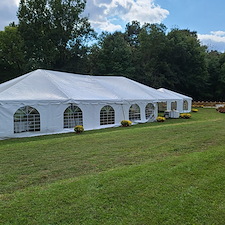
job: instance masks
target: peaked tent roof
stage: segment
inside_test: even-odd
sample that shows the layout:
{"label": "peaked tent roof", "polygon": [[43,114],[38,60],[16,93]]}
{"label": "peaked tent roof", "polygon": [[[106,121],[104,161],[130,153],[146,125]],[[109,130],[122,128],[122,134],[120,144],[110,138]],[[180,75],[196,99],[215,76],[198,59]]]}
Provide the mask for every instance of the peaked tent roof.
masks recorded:
{"label": "peaked tent roof", "polygon": [[187,100],[192,100],[192,98],[176,92],[163,88],[158,88],[160,89],[156,89],[161,93],[162,93],[166,94],[169,98],[169,96],[172,98],[187,99],[185,100],[189,99]]}
{"label": "peaked tent roof", "polygon": [[155,89],[139,83],[124,77],[112,76],[99,76],[81,75],[69,73],[38,69],[2,84],[0,84],[0,102],[7,101],[5,102],[14,101],[18,102],[27,101],[65,101],[69,100],[80,101],[96,101],[100,100],[107,101],[117,101],[142,100],[149,100],[158,101],[168,99],[170,98],[161,93]]}

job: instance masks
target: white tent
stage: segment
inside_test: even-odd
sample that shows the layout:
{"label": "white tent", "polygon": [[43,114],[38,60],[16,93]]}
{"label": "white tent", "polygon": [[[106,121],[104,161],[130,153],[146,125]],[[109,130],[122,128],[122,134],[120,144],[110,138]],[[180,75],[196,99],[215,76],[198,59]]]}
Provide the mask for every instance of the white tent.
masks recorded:
{"label": "white tent", "polygon": [[176,110],[180,113],[187,113],[191,111],[192,102],[192,98],[176,92],[163,88],[159,88],[158,91],[161,93],[166,94],[164,95],[171,99],[178,99],[176,100],[167,100],[167,110],[173,110],[175,106],[175,110]]}
{"label": "white tent", "polygon": [[159,91],[129,79],[123,77],[109,76],[98,76],[80,75],[62,72],[43,70],[36,70],[0,85],[0,138],[17,137],[31,136],[45,134],[68,132],[73,131],[74,125],[83,125],[85,130],[97,129],[116,126],[120,125],[121,120],[130,120],[134,122],[143,122],[154,121],[157,115],[157,102],[163,101],[178,100],[178,96],[172,99]]}

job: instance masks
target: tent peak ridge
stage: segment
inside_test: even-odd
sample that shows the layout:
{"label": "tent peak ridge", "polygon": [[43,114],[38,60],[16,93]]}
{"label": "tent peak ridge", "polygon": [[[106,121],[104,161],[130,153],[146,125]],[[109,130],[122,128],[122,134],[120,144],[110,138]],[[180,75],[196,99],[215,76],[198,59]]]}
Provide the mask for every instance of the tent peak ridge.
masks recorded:
{"label": "tent peak ridge", "polygon": [[66,98],[70,99],[70,95],[69,97],[61,88],[57,83],[58,82],[53,81],[55,80],[51,78],[51,73],[48,72],[48,70],[42,70],[46,75],[46,77],[53,85],[57,87],[57,88]]}
{"label": "tent peak ridge", "polygon": [[76,76],[83,77],[93,77],[92,75],[84,74],[79,74],[71,72],[61,71],[50,70],[44,69],[37,69],[40,71],[47,72],[45,73],[51,74],[57,76],[61,76],[62,73],[65,74]]}
{"label": "tent peak ridge", "polygon": [[156,89],[159,91],[165,93],[171,94],[177,96],[181,98],[189,99],[193,99],[192,98],[183,94],[178,93],[174,91],[164,88],[158,88],[160,89]]}

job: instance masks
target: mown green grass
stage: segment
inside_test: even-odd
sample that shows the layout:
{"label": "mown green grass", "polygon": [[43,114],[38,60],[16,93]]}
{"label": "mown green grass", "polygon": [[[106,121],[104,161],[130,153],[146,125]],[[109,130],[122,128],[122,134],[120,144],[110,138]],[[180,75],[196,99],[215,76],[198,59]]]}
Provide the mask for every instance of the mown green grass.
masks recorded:
{"label": "mown green grass", "polygon": [[0,224],[225,224],[225,114],[218,113],[213,109],[200,109],[198,113],[192,113],[192,119],[170,119],[163,123],[155,123],[141,124],[126,128],[116,128],[85,132],[81,135],[71,134],[54,135],[38,137],[6,140],[0,142]]}

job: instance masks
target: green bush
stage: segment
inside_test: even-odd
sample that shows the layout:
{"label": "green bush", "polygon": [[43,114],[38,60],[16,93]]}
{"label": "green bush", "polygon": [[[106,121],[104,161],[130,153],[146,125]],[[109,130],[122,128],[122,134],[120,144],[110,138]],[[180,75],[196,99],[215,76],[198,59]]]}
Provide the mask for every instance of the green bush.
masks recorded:
{"label": "green bush", "polygon": [[82,125],[78,125],[74,127],[74,131],[77,133],[81,133],[85,130],[84,129]]}
{"label": "green bush", "polygon": [[122,126],[125,127],[131,126],[132,122],[128,120],[122,120],[121,123]]}

